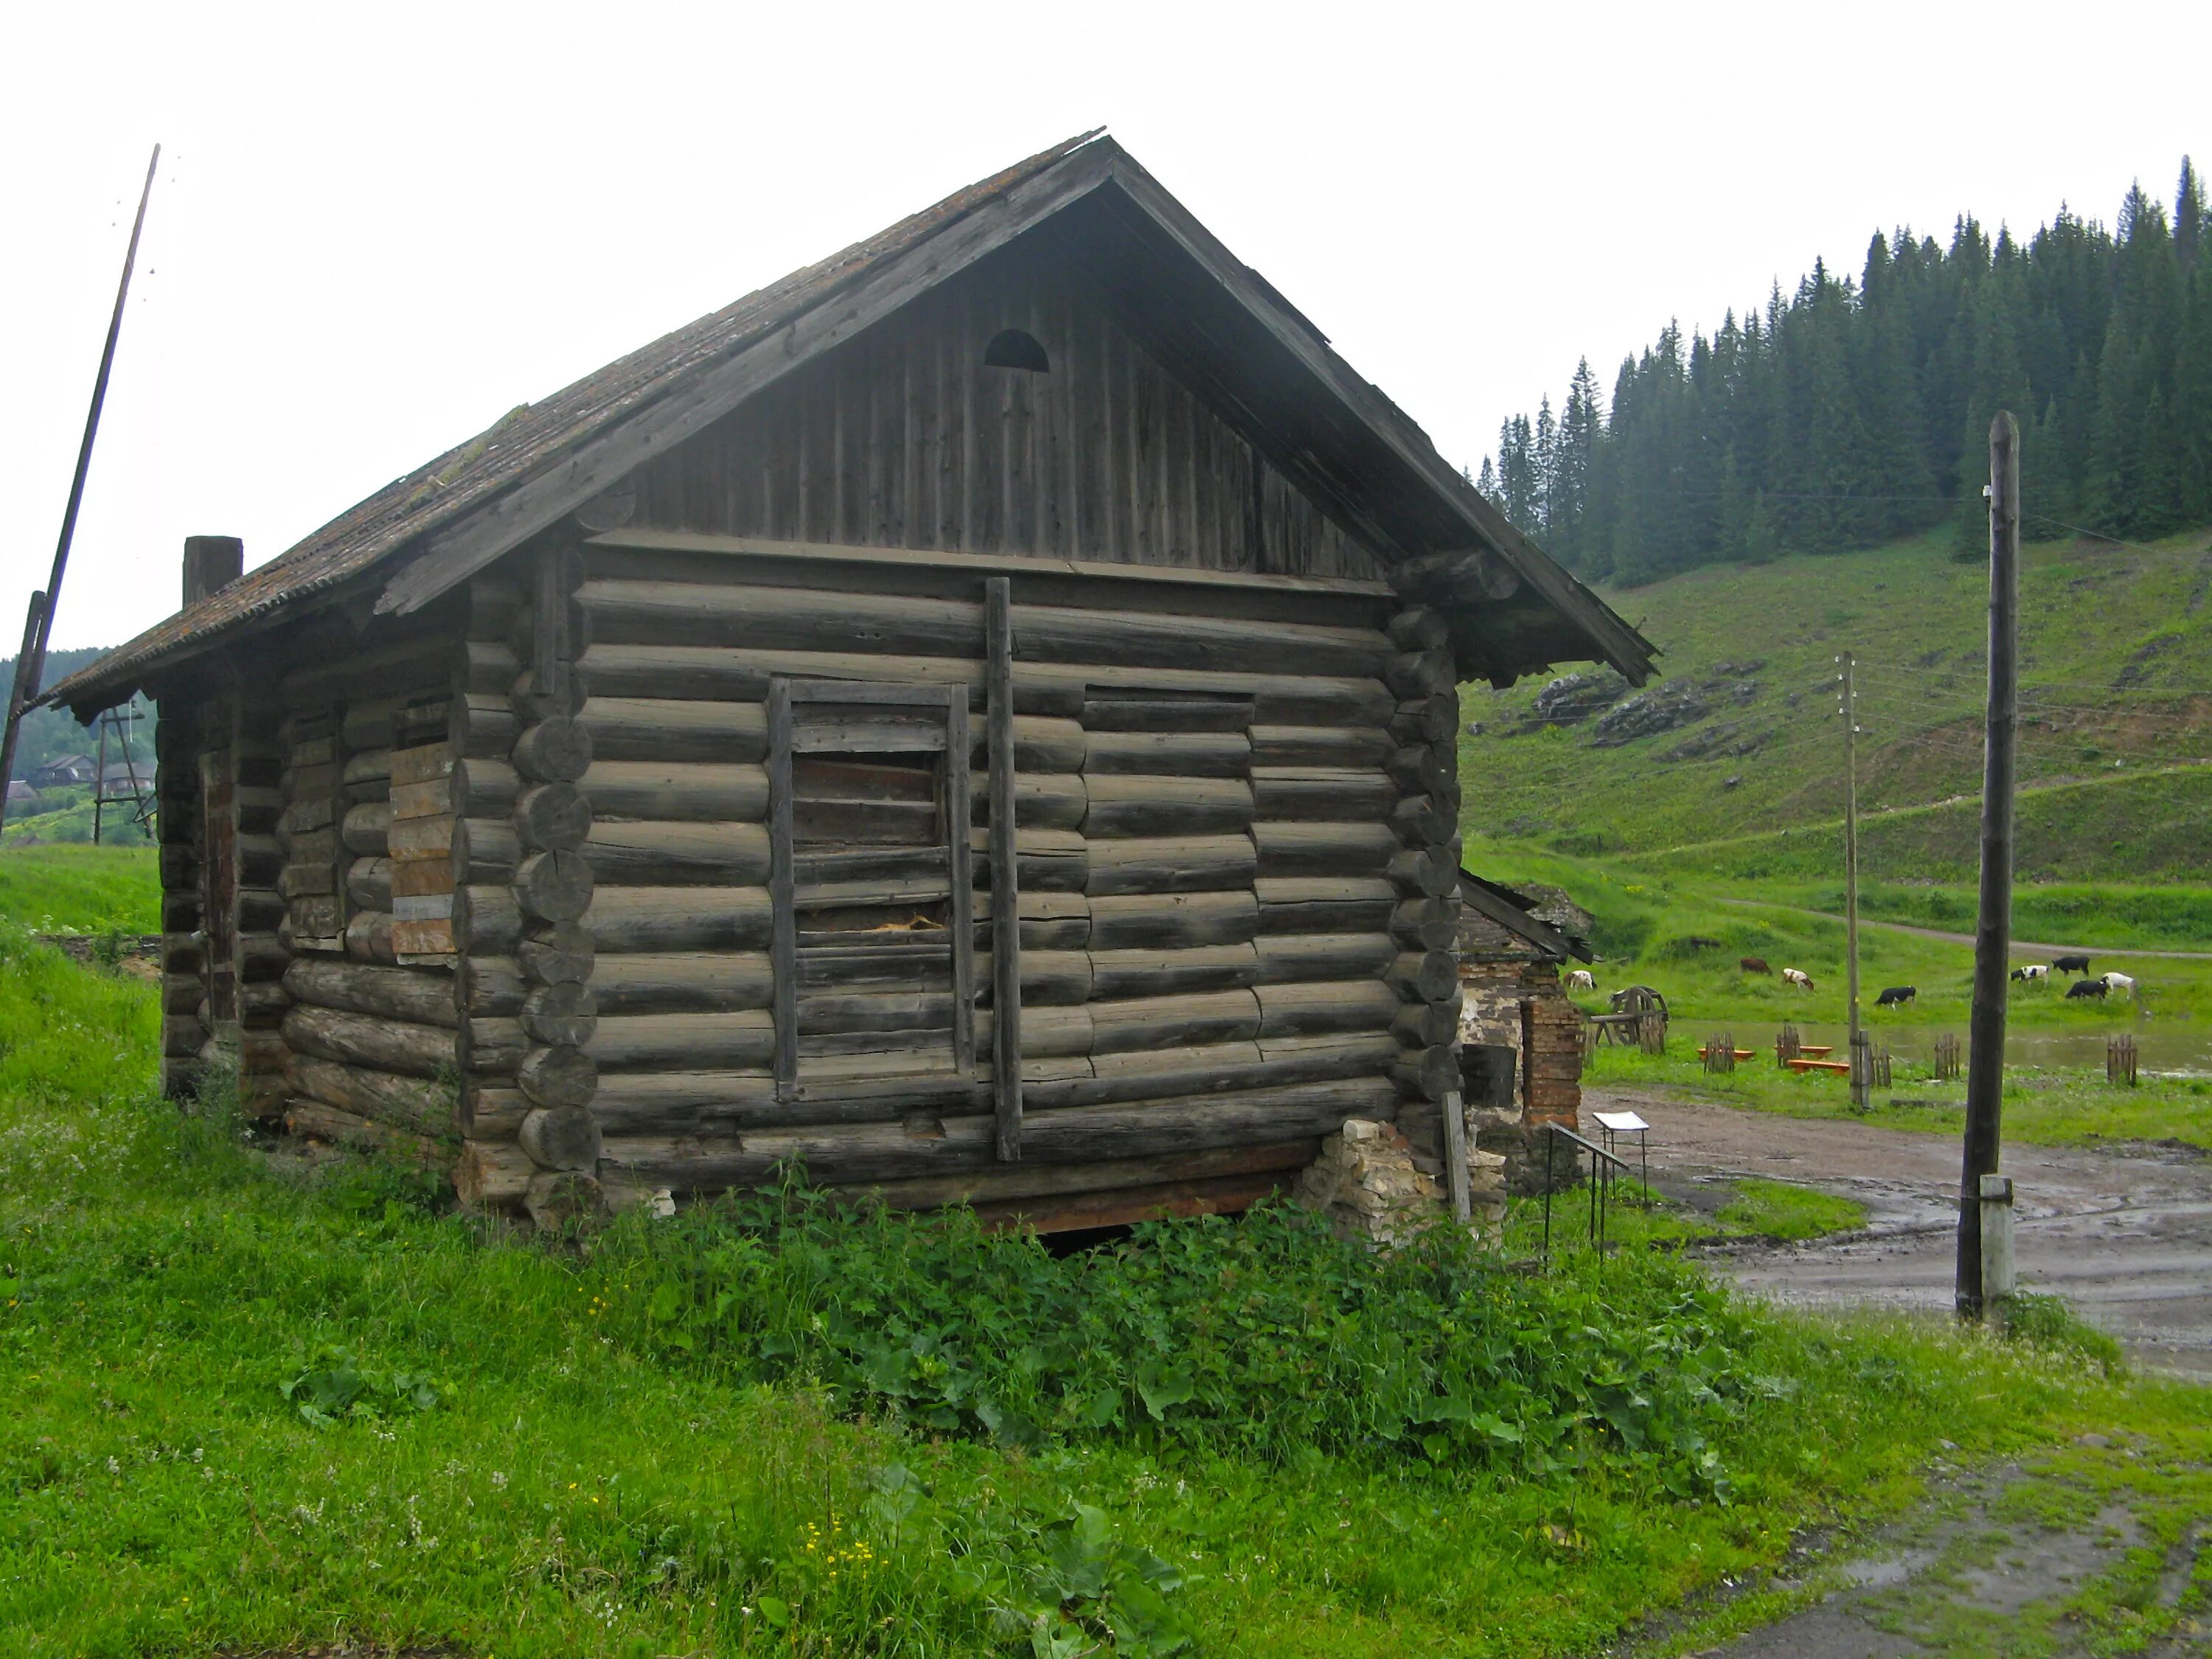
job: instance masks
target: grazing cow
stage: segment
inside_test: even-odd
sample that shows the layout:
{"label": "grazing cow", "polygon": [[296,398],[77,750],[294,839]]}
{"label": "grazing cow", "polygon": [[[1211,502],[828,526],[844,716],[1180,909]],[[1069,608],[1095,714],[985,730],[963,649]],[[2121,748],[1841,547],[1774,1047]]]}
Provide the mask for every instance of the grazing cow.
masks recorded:
{"label": "grazing cow", "polygon": [[2093,998],[2102,999],[2107,995],[2109,988],[2103,979],[2081,980],[2071,985],[2067,994],[2068,1000]]}
{"label": "grazing cow", "polygon": [[1888,987],[1881,991],[1877,1000],[1877,1007],[1900,1006],[1912,1000],[1917,995],[1917,986]]}
{"label": "grazing cow", "polygon": [[1742,973],[1751,974],[1771,975],[1773,970],[1763,957],[1747,956],[1740,960],[1740,969]]}
{"label": "grazing cow", "polygon": [[1589,969],[1575,969],[1569,974],[1565,988],[1571,990],[1595,990],[1595,987],[1594,975]]}
{"label": "grazing cow", "polygon": [[2100,977],[2109,991],[2118,992],[2123,994],[2132,994],[2136,982],[2132,977],[2115,971],[2109,971]]}
{"label": "grazing cow", "polygon": [[2059,973],[2076,972],[2084,975],[2088,973],[2090,966],[2090,957],[2086,954],[2061,955],[2051,964],[2053,970]]}
{"label": "grazing cow", "polygon": [[1782,977],[1785,983],[1800,987],[1808,991],[1815,989],[1812,978],[1801,970],[1792,968],[1784,968],[1782,971]]}
{"label": "grazing cow", "polygon": [[2030,983],[2047,979],[2050,970],[2048,965],[2037,963],[2027,965],[2014,969],[2010,976],[2014,981]]}

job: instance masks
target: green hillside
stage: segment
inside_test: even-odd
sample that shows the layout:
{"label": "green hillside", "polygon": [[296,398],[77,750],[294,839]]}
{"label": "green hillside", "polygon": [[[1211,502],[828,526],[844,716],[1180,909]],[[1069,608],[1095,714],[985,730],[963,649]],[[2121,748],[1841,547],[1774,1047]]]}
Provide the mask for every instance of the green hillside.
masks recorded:
{"label": "green hillside", "polygon": [[[1950,533],[1937,531],[1864,553],[1705,568],[1605,597],[1663,648],[1662,678],[1638,694],[1602,669],[1463,694],[1465,817],[1469,831],[1585,854],[1656,855],[1698,874],[1816,879],[1839,874],[1843,735],[1837,714],[1837,655],[1849,649],[1858,661],[1861,799],[1867,875],[1895,879],[1971,880],[1975,866],[1986,641],[1986,569],[1953,559]],[[2202,880],[2212,862],[2212,536],[2201,530],[2143,546],[2075,539],[2024,550],[2019,873],[2023,880]]]}

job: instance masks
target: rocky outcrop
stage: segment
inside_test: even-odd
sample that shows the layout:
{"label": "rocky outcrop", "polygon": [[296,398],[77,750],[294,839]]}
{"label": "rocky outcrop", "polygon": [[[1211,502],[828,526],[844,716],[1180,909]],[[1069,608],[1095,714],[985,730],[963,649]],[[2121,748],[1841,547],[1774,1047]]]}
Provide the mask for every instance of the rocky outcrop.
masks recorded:
{"label": "rocky outcrop", "polygon": [[1754,753],[1766,745],[1773,733],[1768,730],[1746,731],[1744,721],[1722,721],[1694,732],[1661,756],[1663,761],[1677,762],[1717,756],[1745,757]]}
{"label": "rocky outcrop", "polygon": [[1630,690],[1626,680],[1613,669],[1607,668],[1569,673],[1551,681],[1537,694],[1523,730],[1578,725],[1607,708]]}
{"label": "rocky outcrop", "polygon": [[1712,711],[1708,689],[1696,681],[1680,679],[1663,683],[1614,704],[1596,720],[1589,740],[1593,747],[1608,748],[1678,730],[1703,720]]}

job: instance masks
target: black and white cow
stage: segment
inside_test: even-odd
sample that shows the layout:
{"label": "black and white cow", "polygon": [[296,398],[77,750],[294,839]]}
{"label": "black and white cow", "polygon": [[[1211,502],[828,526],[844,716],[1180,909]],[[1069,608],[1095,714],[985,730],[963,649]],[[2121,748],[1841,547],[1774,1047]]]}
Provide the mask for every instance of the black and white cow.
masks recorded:
{"label": "black and white cow", "polygon": [[1900,1006],[1912,1000],[1917,995],[1917,986],[1888,987],[1881,991],[1877,1000],[1877,1007]]}

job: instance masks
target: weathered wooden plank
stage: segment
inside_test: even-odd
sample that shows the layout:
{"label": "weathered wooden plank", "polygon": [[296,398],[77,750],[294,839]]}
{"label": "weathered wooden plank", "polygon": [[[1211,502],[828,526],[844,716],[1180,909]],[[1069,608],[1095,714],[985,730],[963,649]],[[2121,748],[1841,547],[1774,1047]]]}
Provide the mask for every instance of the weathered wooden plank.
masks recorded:
{"label": "weathered wooden plank", "polygon": [[1382,768],[1397,747],[1387,729],[1376,726],[1328,726],[1305,725],[1254,725],[1249,732],[1255,771],[1265,767],[1316,767],[1365,770]]}
{"label": "weathered wooden plank", "polygon": [[301,1054],[293,1055],[287,1067],[287,1080],[294,1091],[365,1118],[428,1136],[448,1135],[456,1128],[457,1092],[449,1082],[422,1079]]}
{"label": "weathered wooden plank", "polygon": [[767,770],[759,764],[595,759],[580,783],[596,817],[602,819],[641,819],[684,822],[752,822],[764,817],[768,803]]}
{"label": "weathered wooden plank", "polygon": [[772,901],[765,885],[663,888],[604,884],[598,886],[585,920],[601,959],[629,951],[762,950],[770,943]]}
{"label": "weathered wooden plank", "polygon": [[[1085,890],[1091,845],[1080,834],[1057,830],[1017,829],[1012,838],[1018,891],[1080,893]],[[983,866],[978,872],[984,887],[994,887],[995,867],[991,856],[997,838],[987,831],[970,831],[971,850],[985,854]]]}
{"label": "weathered wooden plank", "polygon": [[1352,878],[1381,877],[1387,873],[1401,844],[1386,823],[1302,823],[1262,820],[1254,824],[1251,836],[1257,850],[1257,877],[1261,879],[1298,877]]}
{"label": "weathered wooden plank", "polygon": [[[1082,830],[1088,803],[1086,781],[1080,773],[1018,773],[1015,783],[1017,826],[1021,829]],[[971,799],[971,823],[988,824],[988,792]]]}
{"label": "weathered wooden plank", "polygon": [[1258,983],[1281,983],[1310,981],[1345,981],[1382,974],[1396,961],[1401,949],[1391,935],[1382,933],[1270,935],[1258,941]]}
{"label": "weathered wooden plank", "polygon": [[1253,992],[1261,1009],[1260,1036],[1263,1039],[1357,1032],[1387,1032],[1403,1004],[1396,992],[1376,978],[1346,981],[1305,981],[1259,985]]}
{"label": "weathered wooden plank", "polygon": [[1261,960],[1251,944],[1234,944],[1183,948],[1091,951],[1089,954],[1091,1000],[1102,1004],[1111,999],[1181,996],[1249,988],[1258,977]]}
{"label": "weathered wooden plank", "polygon": [[693,951],[611,953],[597,959],[590,982],[602,1014],[732,1012],[768,1007],[772,1000],[772,974],[766,951]]}
{"label": "weathered wooden plank", "polygon": [[898,657],[977,657],[984,648],[983,605],[976,602],[860,591],[834,592],[802,589],[596,577],[579,588],[575,601],[590,617],[593,642],[841,651],[859,647]]}
{"label": "weathered wooden plank", "polygon": [[1088,806],[1080,825],[1086,837],[1096,839],[1196,836],[1249,830],[1255,815],[1255,787],[1241,779],[1093,774],[1084,779]]}
{"label": "weathered wooden plank", "polygon": [[1253,839],[1243,834],[1092,842],[1088,844],[1085,890],[1091,897],[1133,893],[1152,894],[1250,889],[1259,868]]}
{"label": "weathered wooden plank", "polygon": [[769,1009],[724,1012],[632,1015],[601,1018],[587,1050],[603,1072],[665,1070],[697,1071],[746,1070],[768,1067],[774,1063],[777,1044],[775,1015]]}
{"label": "weathered wooden plank", "polygon": [[283,987],[295,1002],[371,1017],[453,1029],[460,1023],[453,983],[447,976],[404,969],[343,961],[295,959],[283,974]]}
{"label": "weathered wooden plank", "polygon": [[1259,900],[1249,888],[1212,892],[1164,893],[1142,892],[1091,898],[1088,945],[1094,950],[1180,949],[1246,944],[1257,936],[1261,915]]}
{"label": "weathered wooden plank", "polygon": [[1268,821],[1314,821],[1371,822],[1389,821],[1401,799],[1397,785],[1382,771],[1333,768],[1255,766],[1251,783],[1259,819]]}
{"label": "weathered wooden plank", "polygon": [[583,704],[577,721],[590,733],[593,761],[698,762],[736,764],[761,763],[767,754],[766,710],[759,702],[689,701],[670,698],[592,695]]}
{"label": "weathered wooden plank", "polygon": [[456,1046],[453,1030],[310,1006],[296,1006],[284,1017],[283,1038],[295,1053],[412,1077],[434,1078],[455,1065]]}
{"label": "weathered wooden plank", "polygon": [[1092,1056],[1255,1039],[1261,1030],[1261,1010],[1251,989],[1092,1002],[1089,1006],[1092,1032],[1090,1052]]}
{"label": "weathered wooden plank", "polygon": [[597,884],[610,886],[690,885],[723,887],[757,885],[769,880],[770,859],[769,827],[757,823],[714,823],[659,821],[615,821],[594,823],[579,855]]}
{"label": "weathered wooden plank", "polygon": [[1086,732],[1081,768],[1091,779],[1105,773],[1197,778],[1243,778],[1250,772],[1250,741],[1243,732]]}
{"label": "weathered wooden plank", "polygon": [[[1390,1114],[1399,1097],[1388,1079],[1352,1079],[1179,1097],[1132,1106],[1076,1107],[1037,1115],[1024,1123],[1024,1163],[1088,1164],[1304,1139],[1334,1132],[1347,1117]],[[899,1123],[675,1137],[608,1137],[602,1169],[632,1180],[692,1188],[765,1183],[785,1164],[803,1164],[811,1179],[834,1184],[912,1180],[981,1170],[994,1162],[993,1119],[948,1115],[939,1121],[942,1134],[918,1138]]]}

